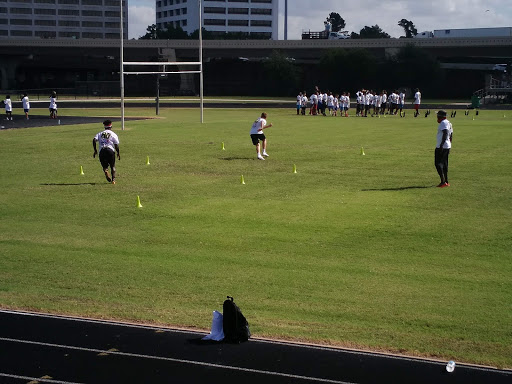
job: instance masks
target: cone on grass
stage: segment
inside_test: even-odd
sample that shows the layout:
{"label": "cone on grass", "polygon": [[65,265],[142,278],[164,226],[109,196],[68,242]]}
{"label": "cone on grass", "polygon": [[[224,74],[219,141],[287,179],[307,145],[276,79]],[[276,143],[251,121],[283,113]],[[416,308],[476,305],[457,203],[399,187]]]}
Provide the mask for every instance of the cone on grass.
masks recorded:
{"label": "cone on grass", "polygon": [[150,165],[149,156],[147,156],[146,161],[146,165]]}
{"label": "cone on grass", "polygon": [[245,176],[241,175],[241,184],[245,185],[244,177]]}
{"label": "cone on grass", "polygon": [[221,145],[221,150],[225,150],[225,146],[223,141]]}
{"label": "cone on grass", "polygon": [[296,166],[294,163],[293,168],[293,173],[296,174],[297,172]]}
{"label": "cone on grass", "polygon": [[84,175],[83,166],[80,166],[80,175]]}
{"label": "cone on grass", "polygon": [[363,156],[365,156],[364,148],[362,146],[361,149],[360,154]]}
{"label": "cone on grass", "polygon": [[140,201],[140,197],[141,196],[137,195],[137,208],[142,208],[142,206]]}

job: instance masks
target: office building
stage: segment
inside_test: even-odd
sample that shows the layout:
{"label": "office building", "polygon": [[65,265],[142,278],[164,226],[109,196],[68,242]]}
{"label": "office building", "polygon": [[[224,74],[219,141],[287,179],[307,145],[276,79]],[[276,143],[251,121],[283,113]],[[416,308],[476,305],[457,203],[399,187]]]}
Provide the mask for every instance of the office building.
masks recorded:
{"label": "office building", "polygon": [[[0,0],[0,38],[78,38],[120,39],[120,0]],[[127,40],[128,32],[128,0],[123,0],[123,35]]]}
{"label": "office building", "polygon": [[[278,0],[202,0],[202,13],[203,27],[207,30],[216,34],[223,34],[227,32],[236,32],[249,35],[256,34],[264,38],[278,40]],[[156,0],[156,22],[158,27],[164,29],[169,25],[176,27],[180,27],[189,34],[199,29],[199,0]]]}

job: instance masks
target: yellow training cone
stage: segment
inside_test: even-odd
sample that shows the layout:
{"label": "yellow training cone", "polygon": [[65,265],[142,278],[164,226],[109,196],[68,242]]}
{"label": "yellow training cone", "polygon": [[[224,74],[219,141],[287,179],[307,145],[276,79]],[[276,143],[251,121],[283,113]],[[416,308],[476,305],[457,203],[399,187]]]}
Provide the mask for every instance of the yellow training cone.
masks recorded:
{"label": "yellow training cone", "polygon": [[149,156],[147,156],[146,163],[146,165],[150,165],[149,158]]}
{"label": "yellow training cone", "polygon": [[142,205],[141,204],[139,194],[137,197],[137,208],[142,208]]}
{"label": "yellow training cone", "polygon": [[83,168],[84,167],[80,166],[80,175],[84,175]]}
{"label": "yellow training cone", "polygon": [[225,146],[223,141],[222,144],[221,149],[224,150],[225,150]]}
{"label": "yellow training cone", "polygon": [[241,175],[241,184],[245,185],[244,177],[245,176]]}
{"label": "yellow training cone", "polygon": [[363,156],[365,156],[364,148],[362,146],[361,149],[360,154]]}
{"label": "yellow training cone", "polygon": [[294,163],[293,168],[293,173],[297,173],[296,165]]}

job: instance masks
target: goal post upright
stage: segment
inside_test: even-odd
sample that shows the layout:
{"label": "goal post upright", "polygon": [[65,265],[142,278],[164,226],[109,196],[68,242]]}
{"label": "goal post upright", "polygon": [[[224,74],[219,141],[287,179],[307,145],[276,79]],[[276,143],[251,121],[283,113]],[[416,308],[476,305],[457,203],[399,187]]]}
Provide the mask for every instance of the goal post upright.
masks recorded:
{"label": "goal post upright", "polygon": [[[202,4],[201,0],[198,0],[199,8],[199,62],[124,62],[124,55],[123,16],[123,0],[120,0],[120,82],[121,104],[121,120],[122,130],[125,130],[125,96],[124,75],[134,75],[169,74],[199,74],[199,85],[200,89],[199,93],[200,99],[200,122],[204,123],[204,90],[203,67],[203,55],[202,32]],[[124,71],[124,65],[139,66],[162,66],[163,64],[164,71]],[[199,66],[199,70],[180,71],[166,71],[165,67],[170,65],[179,66]]]}
{"label": "goal post upright", "polygon": [[124,20],[123,15],[123,0],[120,0],[120,58],[120,77],[121,109],[121,127],[123,131],[125,129],[124,102],[124,47],[123,24]]}
{"label": "goal post upright", "polygon": [[203,92],[203,86],[204,88],[203,79],[203,59],[202,36],[202,1],[198,0],[199,2],[199,49],[200,75],[199,73],[200,79],[200,122],[203,123],[204,121],[204,115]]}

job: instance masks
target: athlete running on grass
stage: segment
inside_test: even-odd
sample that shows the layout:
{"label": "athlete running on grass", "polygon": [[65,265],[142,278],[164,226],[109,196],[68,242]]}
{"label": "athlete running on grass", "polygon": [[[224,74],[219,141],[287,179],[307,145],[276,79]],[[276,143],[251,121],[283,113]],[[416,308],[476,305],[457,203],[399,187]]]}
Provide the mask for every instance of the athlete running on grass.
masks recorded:
{"label": "athlete running on grass", "polygon": [[[93,144],[94,151],[93,158],[98,154],[96,147],[96,142],[99,142],[100,151],[99,154],[99,159],[108,182],[115,184],[116,171],[115,166],[115,152],[117,152],[117,157],[119,161],[120,159],[119,140],[117,135],[112,130],[112,122],[106,119],[103,123],[105,129],[97,134],[93,139],[92,145]],[[112,173],[112,177],[111,179],[108,171],[109,165]]]}

